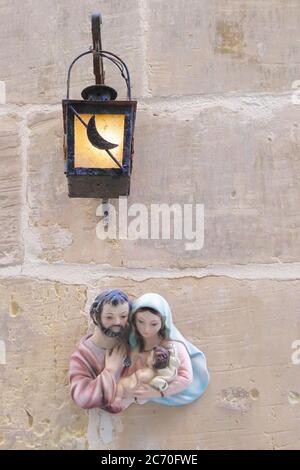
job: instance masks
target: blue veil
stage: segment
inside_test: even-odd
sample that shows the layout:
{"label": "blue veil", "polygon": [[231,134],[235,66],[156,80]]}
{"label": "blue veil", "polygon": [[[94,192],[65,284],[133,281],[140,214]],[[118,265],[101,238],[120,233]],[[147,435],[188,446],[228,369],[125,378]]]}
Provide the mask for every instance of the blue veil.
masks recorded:
{"label": "blue veil", "polygon": [[[148,401],[169,406],[180,406],[191,403],[200,397],[208,386],[209,380],[209,376],[206,364],[205,355],[191,343],[185,339],[173,324],[171,311],[169,305],[165,299],[158,294],[152,293],[147,293],[138,298],[133,304],[130,313],[130,318],[138,309],[146,307],[154,309],[159,312],[164,319],[167,333],[167,337],[171,340],[178,341],[184,344],[189,354],[191,360],[193,372],[193,382],[184,390],[174,395],[160,398],[151,399]],[[137,346],[137,339],[134,331],[131,331],[129,338],[130,346],[133,348]]]}

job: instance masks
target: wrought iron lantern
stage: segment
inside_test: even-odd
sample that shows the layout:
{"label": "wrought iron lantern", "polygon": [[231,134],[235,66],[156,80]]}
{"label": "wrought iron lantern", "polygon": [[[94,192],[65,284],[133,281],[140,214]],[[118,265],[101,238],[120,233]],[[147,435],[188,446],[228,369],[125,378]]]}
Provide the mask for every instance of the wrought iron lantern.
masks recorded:
{"label": "wrought iron lantern", "polygon": [[[131,101],[130,75],[126,64],[119,57],[111,52],[102,50],[101,39],[101,16],[98,12],[92,15],[92,25],[93,47],[76,57],[69,67],[67,83],[67,98],[62,100],[65,138],[64,143],[65,165],[65,173],[68,180],[69,197],[101,198],[106,199],[129,195],[130,187],[130,177],[132,169],[133,138],[137,101]],[[76,61],[87,54],[93,54],[93,62],[95,78],[95,84],[84,89],[81,94],[83,100],[77,100],[69,99],[71,70]],[[104,84],[103,58],[109,60],[119,69],[127,87],[127,101],[116,101],[117,94],[116,90]]]}

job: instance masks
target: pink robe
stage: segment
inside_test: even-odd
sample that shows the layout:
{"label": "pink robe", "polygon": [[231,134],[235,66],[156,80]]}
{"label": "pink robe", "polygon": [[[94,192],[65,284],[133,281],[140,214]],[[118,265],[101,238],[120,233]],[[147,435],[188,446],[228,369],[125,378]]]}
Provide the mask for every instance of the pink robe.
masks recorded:
{"label": "pink robe", "polygon": [[117,382],[122,374],[122,368],[114,374],[109,370],[105,368],[105,350],[94,345],[88,340],[92,335],[89,335],[82,338],[77,348],[71,357],[69,371],[71,397],[78,406],[85,409],[98,408],[102,408],[109,412],[116,413],[122,410],[115,408],[111,410],[110,405],[113,401],[115,397],[117,386]]}

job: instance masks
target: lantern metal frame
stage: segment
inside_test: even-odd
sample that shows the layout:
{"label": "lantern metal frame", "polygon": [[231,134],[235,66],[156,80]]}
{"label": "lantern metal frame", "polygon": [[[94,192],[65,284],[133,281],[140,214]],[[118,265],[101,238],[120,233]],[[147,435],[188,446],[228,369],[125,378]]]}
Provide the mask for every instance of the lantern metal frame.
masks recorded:
{"label": "lantern metal frame", "polygon": [[[130,176],[132,169],[132,158],[134,151],[133,145],[134,141],[133,136],[137,102],[131,100],[131,83],[129,70],[125,62],[118,56],[112,52],[101,49],[101,13],[94,13],[92,17],[93,48],[77,56],[70,65],[68,70],[66,99],[62,99],[65,140],[64,144],[65,162],[65,173],[68,179],[69,197],[89,197],[112,198],[128,195],[130,190]],[[104,149],[120,168],[95,168],[75,167],[74,162],[75,133],[74,122],[76,115],[87,128],[86,123],[81,119],[80,114],[124,114],[123,152],[122,165],[117,161],[109,150]],[[70,89],[72,68],[79,59],[89,54],[93,54],[94,71],[96,84],[85,88],[81,94],[84,100],[70,100]],[[127,100],[121,101],[114,101],[117,96],[117,92],[104,84],[104,77],[103,58],[112,62],[119,70],[126,83],[127,91]]]}

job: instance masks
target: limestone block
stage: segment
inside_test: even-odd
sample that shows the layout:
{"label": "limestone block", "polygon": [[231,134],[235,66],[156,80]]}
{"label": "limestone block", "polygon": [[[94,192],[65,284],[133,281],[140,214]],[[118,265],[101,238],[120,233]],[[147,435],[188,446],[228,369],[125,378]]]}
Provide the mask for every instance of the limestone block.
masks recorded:
{"label": "limestone block", "polygon": [[[104,240],[98,238],[96,230],[101,218],[96,212],[101,200],[93,199],[69,199],[67,195],[67,182],[63,173],[62,120],[60,111],[32,113],[29,117],[30,141],[28,152],[28,199],[30,208],[31,256],[50,262],[61,261],[79,263],[96,263],[132,267],[190,267],[205,266],[212,263],[291,262],[299,260],[299,221],[298,210],[300,201],[299,182],[299,141],[298,108],[289,97],[274,99],[266,96],[258,101],[254,98],[215,100],[171,100],[140,104],[136,126],[134,162],[128,210],[135,204],[144,204],[148,223],[145,239],[120,239],[119,215],[126,217],[128,227],[140,213],[126,215],[115,200],[117,219],[116,237]],[[163,239],[160,232],[157,239],[151,239],[151,216],[152,204],[178,204],[183,218],[181,239],[176,240],[171,229],[170,239]],[[184,204],[190,205],[195,230],[196,204],[204,205],[204,226],[199,216],[198,236],[204,233],[204,243],[201,249],[187,250],[187,238],[183,231],[189,226],[184,214]]]}
{"label": "limestone block", "polygon": [[21,225],[22,197],[21,193],[22,187],[22,173],[21,146],[19,124],[19,118],[15,115],[12,114],[0,117],[0,228],[0,266],[16,264],[21,262],[23,255],[23,251],[21,239]]}
{"label": "limestone block", "polygon": [[[1,79],[6,85],[8,103],[58,103],[66,95],[67,75],[69,66],[75,57],[88,50],[92,43],[90,14],[99,11],[100,6],[103,19],[102,38],[103,49],[111,51],[120,56],[127,64],[133,76],[133,93],[139,95],[143,87],[142,70],[143,59],[140,44],[141,29],[139,19],[139,1],[123,2],[119,0],[112,0],[101,2],[94,0],[77,1],[73,0],[44,0],[42,8],[39,0],[28,0],[24,5],[17,0],[6,2],[1,10],[0,27],[0,42],[6,45],[0,50]],[[86,86],[95,84],[92,55],[80,59],[73,68],[71,84],[72,88],[71,96],[79,99],[81,90]],[[107,83],[118,88],[121,97],[125,97],[125,85],[118,69],[106,61],[105,66]]]}
{"label": "limestone block", "polygon": [[295,45],[300,17],[300,3],[293,0],[271,0],[267,2],[258,2],[254,0],[228,0],[215,2],[191,0],[184,1],[150,0],[147,4],[148,32],[147,37],[148,79],[151,96],[186,95],[208,93],[290,90],[293,81],[300,77],[299,50]]}
{"label": "limestone block", "polygon": [[86,297],[86,288],[78,285],[69,286],[55,282],[46,282],[17,278],[7,280],[2,279],[0,283],[1,300],[0,313],[0,335],[6,346],[6,364],[0,364],[1,404],[0,433],[3,437],[0,441],[0,449],[59,449],[86,448],[87,413],[79,411],[69,398],[68,371],[69,357],[76,343],[86,330],[86,318],[84,312]]}
{"label": "limestone block", "polygon": [[298,107],[289,100],[249,99],[239,100],[167,100],[139,112],[136,138],[134,167],[130,200],[148,203],[159,202],[204,204],[204,247],[198,251],[186,251],[185,243],[161,241],[161,246],[171,254],[169,264],[175,263],[181,267],[203,265],[214,263],[232,263],[290,261],[299,261],[300,236],[298,210],[300,201],[299,182],[300,161],[299,157],[300,143]]}
{"label": "limestone block", "polygon": [[[299,339],[300,315],[300,285],[299,281],[289,282],[235,280],[223,277],[208,277],[200,280],[189,278],[179,280],[158,279],[135,283],[129,280],[109,279],[99,282],[97,292],[108,286],[123,288],[133,298],[147,292],[156,292],[164,296],[170,304],[176,324],[182,334],[205,353],[210,373],[210,384],[204,395],[196,402],[185,407],[171,408],[148,404],[142,406],[133,405],[112,421],[112,440],[106,443],[106,448],[129,449],[300,449],[299,419],[300,415],[299,365],[294,365],[291,360],[293,340]],[[109,424],[104,416],[96,419],[92,412],[90,443],[103,445],[104,436],[108,435]]]}

